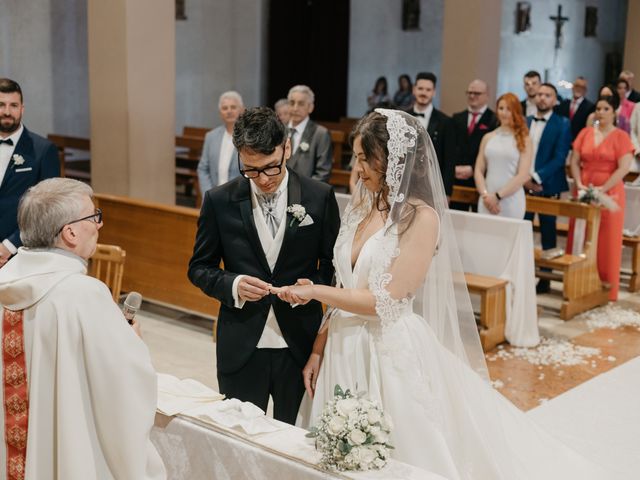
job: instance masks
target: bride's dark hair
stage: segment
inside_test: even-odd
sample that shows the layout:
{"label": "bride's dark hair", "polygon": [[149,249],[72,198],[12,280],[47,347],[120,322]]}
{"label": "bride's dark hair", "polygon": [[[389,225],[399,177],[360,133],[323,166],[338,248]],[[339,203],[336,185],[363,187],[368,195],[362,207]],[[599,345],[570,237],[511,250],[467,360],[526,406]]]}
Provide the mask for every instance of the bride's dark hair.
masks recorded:
{"label": "bride's dark hair", "polygon": [[[368,164],[380,175],[381,189],[374,194],[374,205],[380,211],[390,212],[391,206],[389,202],[389,187],[386,180],[389,153],[387,145],[390,137],[387,127],[387,117],[375,111],[362,118],[356,125],[350,135],[349,141],[352,147],[356,137],[360,137],[361,145]],[[393,222],[398,223],[400,228],[398,232],[402,233],[410,227],[415,217],[417,208],[423,202],[433,207],[433,203],[425,195],[426,156],[427,146],[423,139],[425,135],[418,134],[415,149],[417,164],[412,166],[412,173],[409,178],[404,180],[409,182],[408,192],[411,192],[411,200],[405,203],[405,208],[400,211],[391,212],[394,217]],[[416,121],[413,126],[423,132],[422,126]]]}

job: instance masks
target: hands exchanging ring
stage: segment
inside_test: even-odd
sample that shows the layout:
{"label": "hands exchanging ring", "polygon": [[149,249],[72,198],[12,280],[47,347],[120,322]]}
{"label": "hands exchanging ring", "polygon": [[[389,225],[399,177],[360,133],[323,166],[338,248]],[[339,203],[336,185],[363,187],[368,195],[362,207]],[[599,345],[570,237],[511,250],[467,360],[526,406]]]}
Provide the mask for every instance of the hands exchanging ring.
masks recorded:
{"label": "hands exchanging ring", "polygon": [[294,306],[307,304],[312,298],[313,294],[313,282],[308,279],[298,279],[295,285],[280,287],[270,286],[270,292],[278,296],[282,300],[291,304]]}

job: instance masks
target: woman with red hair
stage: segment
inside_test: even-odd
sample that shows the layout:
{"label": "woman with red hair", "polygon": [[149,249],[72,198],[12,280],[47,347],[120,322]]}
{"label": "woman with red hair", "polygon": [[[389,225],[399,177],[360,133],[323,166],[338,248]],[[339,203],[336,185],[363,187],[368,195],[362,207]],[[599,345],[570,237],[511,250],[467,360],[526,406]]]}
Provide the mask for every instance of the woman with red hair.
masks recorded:
{"label": "woman with red hair", "polygon": [[481,196],[478,205],[478,212],[520,219],[524,218],[526,205],[523,184],[529,179],[532,155],[532,145],[519,100],[513,93],[506,93],[497,100],[497,114],[500,127],[484,136],[481,143],[475,166],[474,177],[477,189]]}

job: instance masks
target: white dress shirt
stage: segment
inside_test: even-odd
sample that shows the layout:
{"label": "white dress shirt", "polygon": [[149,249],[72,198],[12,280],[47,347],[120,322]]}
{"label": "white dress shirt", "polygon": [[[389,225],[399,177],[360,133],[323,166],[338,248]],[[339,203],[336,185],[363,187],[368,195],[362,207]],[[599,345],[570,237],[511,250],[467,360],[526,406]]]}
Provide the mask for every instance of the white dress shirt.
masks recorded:
{"label": "white dress shirt", "polygon": [[[13,154],[24,129],[22,123],[17,130],[9,136],[2,140],[12,139],[13,145],[9,145],[5,143],[0,144],[0,184],[2,183]],[[17,248],[7,239],[3,239],[2,244],[13,254],[17,253]]]}
{"label": "white dress shirt", "polygon": [[[260,192],[254,182],[250,181],[253,214],[262,247],[265,252],[271,271],[275,266],[286,228],[286,211],[288,200],[287,190],[288,182],[288,171],[276,192],[281,192],[276,201],[275,214],[281,220],[275,238],[271,238],[262,210],[257,197]],[[277,321],[273,307],[270,307],[264,329],[256,348],[288,348],[288,347]],[[238,275],[234,280],[232,287],[232,293],[234,300],[234,307],[242,309],[246,300],[240,300],[238,292],[238,283],[246,275]]]}
{"label": "white dress shirt", "polygon": [[543,116],[539,118],[545,118],[544,122],[539,121],[535,121],[536,115],[534,115],[534,120],[532,120],[530,129],[529,131],[533,149],[532,159],[530,172],[535,181],[539,184],[543,183],[535,170],[535,166],[538,147],[545,128],[553,112],[552,108]]}
{"label": "white dress shirt", "polygon": [[292,149],[292,156],[296,152],[301,142],[301,138],[304,131],[309,121],[308,115],[304,120],[299,123],[296,127],[293,127],[291,121],[288,126],[291,131]]}
{"label": "white dress shirt", "polygon": [[526,117],[531,116],[536,116],[537,112],[537,107],[534,101],[532,101],[527,97],[526,101],[525,102],[526,108],[525,115]]}
{"label": "white dress shirt", "polygon": [[230,134],[225,130],[222,140],[220,149],[218,167],[218,186],[227,183],[229,179],[229,167],[231,163],[234,147],[231,134]]}
{"label": "white dress shirt", "polygon": [[426,131],[434,108],[432,103],[430,103],[426,108],[425,110],[418,110],[415,105],[413,110],[415,113],[419,113],[424,114],[424,117],[420,116],[416,116],[416,119],[422,124]]}

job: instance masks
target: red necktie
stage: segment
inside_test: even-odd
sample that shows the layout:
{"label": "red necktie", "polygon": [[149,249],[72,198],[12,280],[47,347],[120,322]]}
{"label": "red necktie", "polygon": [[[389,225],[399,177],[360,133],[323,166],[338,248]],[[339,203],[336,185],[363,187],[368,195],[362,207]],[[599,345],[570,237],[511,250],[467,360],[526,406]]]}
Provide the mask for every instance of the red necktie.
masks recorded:
{"label": "red necktie", "polygon": [[570,120],[572,120],[575,113],[577,101],[574,98],[571,103],[569,112],[569,116]]}
{"label": "red necktie", "polygon": [[468,127],[468,135],[471,135],[475,129],[476,121],[480,113],[478,112],[471,112],[471,116],[472,115],[471,121]]}

